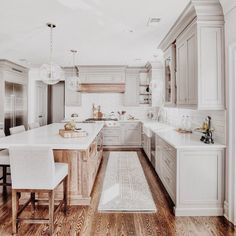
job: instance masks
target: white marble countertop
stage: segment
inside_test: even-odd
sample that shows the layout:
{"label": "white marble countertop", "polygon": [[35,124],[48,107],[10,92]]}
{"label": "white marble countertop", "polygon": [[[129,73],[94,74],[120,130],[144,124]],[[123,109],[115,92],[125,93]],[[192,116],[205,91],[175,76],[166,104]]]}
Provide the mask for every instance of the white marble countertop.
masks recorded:
{"label": "white marble countertop", "polygon": [[206,144],[200,141],[201,134],[191,133],[193,134],[186,134],[178,133],[175,129],[175,128],[162,123],[158,123],[157,121],[143,121],[144,128],[144,132],[146,132],[149,136],[150,138],[150,134],[148,133],[148,129],[149,130],[156,134],[162,139],[172,146],[177,149],[201,148],[202,149],[219,149],[226,148],[226,146],[222,144],[217,143],[217,142],[213,144]]}
{"label": "white marble countertop", "polygon": [[4,148],[8,148],[11,146],[24,146],[28,145],[39,146],[48,146],[54,149],[68,149],[83,150],[87,149],[101,130],[105,124],[97,122],[99,123],[83,123],[77,124],[77,128],[82,128],[82,130],[87,131],[88,135],[87,137],[73,138],[64,138],[59,135],[59,129],[62,129],[64,125],[63,123],[56,123],[38,128],[17,134],[5,137],[0,139],[0,149]]}
{"label": "white marble countertop", "polygon": [[226,147],[225,145],[217,143],[211,144],[205,144],[205,143],[200,141],[200,135],[192,134],[185,134],[179,133],[175,130],[174,129],[170,130],[162,131],[157,131],[155,132],[158,136],[169,144],[177,149],[199,148],[202,149],[222,149]]}

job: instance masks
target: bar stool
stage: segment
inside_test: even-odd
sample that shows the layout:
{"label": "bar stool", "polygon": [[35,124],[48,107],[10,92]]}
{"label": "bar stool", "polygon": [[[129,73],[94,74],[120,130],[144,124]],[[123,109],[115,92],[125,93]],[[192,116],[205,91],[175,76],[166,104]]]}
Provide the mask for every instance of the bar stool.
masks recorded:
{"label": "bar stool", "polygon": [[29,123],[28,125],[28,129],[30,130],[33,129],[41,127],[39,126],[41,125],[37,122],[32,122],[34,123]]}
{"label": "bar stool", "polygon": [[[29,223],[45,223],[49,224],[49,232],[51,236],[53,234],[54,226],[54,212],[58,211],[63,204],[64,206],[64,213],[66,214],[67,203],[68,175],[68,164],[62,163],[55,163],[52,149],[45,147],[34,147],[28,146],[24,147],[9,147],[12,182],[12,228],[13,234],[16,234],[18,229],[18,222]],[[49,216],[47,219],[25,218],[20,218],[20,215],[29,203],[31,203],[33,209],[37,200],[35,198],[35,193],[47,193],[49,197]],[[54,205],[55,189],[63,182],[63,199],[58,206],[54,209]],[[22,192],[27,192],[31,194],[30,198],[28,200],[23,206],[19,207],[19,199]]]}
{"label": "bar stool", "polygon": [[13,127],[9,129],[11,135],[19,133],[26,131],[26,130],[24,125],[20,125],[20,126]]}
{"label": "bar stool", "polygon": [[[0,177],[0,180],[2,180],[2,183],[0,183],[0,186],[3,186],[3,195],[6,196],[7,194],[7,186],[11,186],[11,183],[7,183],[7,175],[9,175],[11,174],[7,172],[8,167],[10,167],[10,161],[9,154],[8,150],[4,149],[5,150],[0,150],[0,167],[2,167],[2,177]],[[0,130],[0,138],[5,137],[5,134],[3,130]]]}

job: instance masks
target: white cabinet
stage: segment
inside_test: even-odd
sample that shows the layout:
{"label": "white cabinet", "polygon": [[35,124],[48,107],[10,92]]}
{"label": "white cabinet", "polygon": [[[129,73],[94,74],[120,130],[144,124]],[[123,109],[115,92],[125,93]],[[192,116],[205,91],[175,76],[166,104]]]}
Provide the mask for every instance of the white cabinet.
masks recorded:
{"label": "white cabinet", "polygon": [[121,122],[123,143],[121,143],[125,146],[141,146],[141,123],[139,122]]}
{"label": "white cabinet", "polygon": [[158,47],[165,52],[174,42],[176,45],[176,56],[177,100],[176,102],[178,107],[192,108],[200,110],[225,110],[224,91],[224,52],[225,48],[224,43],[224,16],[222,6],[216,1],[190,1],[188,6],[181,15],[172,27],[171,31],[168,33]]}
{"label": "white cabinet", "polygon": [[104,146],[124,146],[124,147],[128,146],[137,147],[141,146],[141,123],[139,122],[131,122],[127,121],[129,122],[119,122],[119,126],[109,127],[104,127],[103,130],[103,142]]}
{"label": "white cabinet", "polygon": [[121,127],[119,126],[115,127],[107,127],[103,128],[103,145],[106,146],[112,146],[121,145],[122,141],[121,143]]}
{"label": "white cabinet", "polygon": [[177,76],[177,105],[188,105],[192,106],[194,105],[200,110],[220,110],[224,109],[224,82],[223,47],[223,26],[214,26],[200,25],[196,23],[192,23],[177,39],[176,44]]}
{"label": "white cabinet", "polygon": [[209,146],[209,148],[200,149],[196,147],[176,148],[173,147],[157,135],[156,136],[156,164],[155,169],[162,182],[175,205],[174,210],[176,216],[218,216],[223,215],[224,189],[224,148],[213,148]]}
{"label": "white cabinet", "polygon": [[177,105],[197,105],[197,76],[196,72],[197,60],[196,61],[197,56],[196,51],[197,45],[196,38],[197,36],[196,25],[193,25],[185,31],[176,41],[177,67]]}
{"label": "white cabinet", "polygon": [[124,105],[127,106],[139,106],[139,75],[137,71],[135,70],[127,69],[126,72],[126,81],[125,88],[124,101]]}
{"label": "white cabinet", "polygon": [[176,57],[175,58],[176,50],[175,45],[173,44],[165,51],[164,56],[164,62],[165,80],[165,96],[165,105],[171,105],[171,106],[175,105],[176,101],[176,78],[175,73],[176,67],[175,63]]}
{"label": "white cabinet", "polygon": [[148,137],[144,132],[142,136],[143,137],[142,144],[143,149],[147,156],[150,161],[151,161],[151,139],[152,138]]}

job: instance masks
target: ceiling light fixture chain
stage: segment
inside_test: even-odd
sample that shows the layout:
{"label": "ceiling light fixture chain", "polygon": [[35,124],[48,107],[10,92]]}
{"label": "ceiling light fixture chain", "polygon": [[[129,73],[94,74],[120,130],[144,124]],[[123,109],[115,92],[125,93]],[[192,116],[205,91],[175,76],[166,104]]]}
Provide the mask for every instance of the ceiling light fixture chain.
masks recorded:
{"label": "ceiling light fixture chain", "polygon": [[53,27],[51,23],[50,28],[50,64],[52,62],[52,58],[53,48]]}

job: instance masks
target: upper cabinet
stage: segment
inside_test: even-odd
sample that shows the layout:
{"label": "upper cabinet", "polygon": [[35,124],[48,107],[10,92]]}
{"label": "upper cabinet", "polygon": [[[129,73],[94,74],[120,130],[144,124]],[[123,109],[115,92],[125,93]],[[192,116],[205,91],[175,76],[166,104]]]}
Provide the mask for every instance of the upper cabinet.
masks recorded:
{"label": "upper cabinet", "polygon": [[[225,108],[224,95],[224,23],[223,12],[220,3],[217,1],[191,1],[185,10],[162,42],[159,47],[164,51],[165,67],[165,96],[166,104],[172,104],[176,95],[176,105],[178,106],[194,108],[201,110],[222,110]],[[176,87],[174,90],[174,66],[170,64],[170,46],[173,51],[173,44],[175,44],[176,48],[174,53],[176,61]]]}
{"label": "upper cabinet", "polygon": [[139,70],[130,68],[127,68],[126,71],[126,80],[124,98],[124,105],[127,106],[139,106]]}
{"label": "upper cabinet", "polygon": [[175,46],[173,43],[166,51],[164,55],[164,71],[165,75],[164,76],[165,82],[164,80],[165,91],[165,95],[164,93],[165,99],[165,105],[175,105],[176,99],[176,79],[175,72],[176,68],[175,63]]}
{"label": "upper cabinet", "polygon": [[198,105],[197,84],[197,33],[195,25],[191,25],[176,41],[176,57],[177,65],[176,70],[177,84],[177,105]]}

